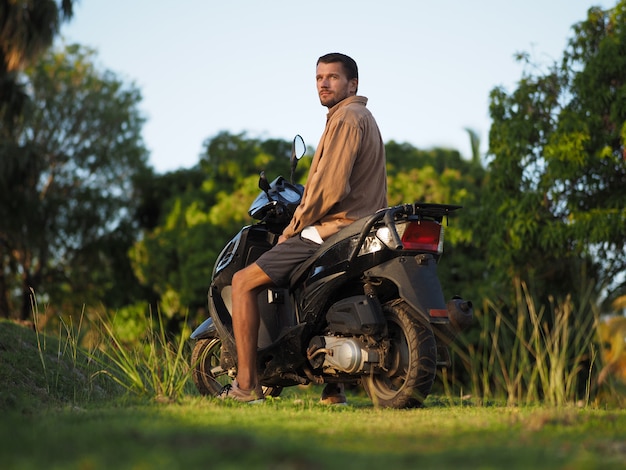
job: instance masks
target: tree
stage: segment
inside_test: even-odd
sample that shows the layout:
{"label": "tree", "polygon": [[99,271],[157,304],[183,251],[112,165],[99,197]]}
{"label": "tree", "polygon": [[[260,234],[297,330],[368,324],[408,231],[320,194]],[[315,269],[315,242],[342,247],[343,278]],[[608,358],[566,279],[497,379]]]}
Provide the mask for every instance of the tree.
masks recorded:
{"label": "tree", "polygon": [[[490,132],[489,153],[491,157],[488,180],[481,205],[484,209],[476,224],[475,229],[495,271],[530,281],[543,295],[563,296],[580,288],[581,270],[586,270],[585,276],[596,282],[598,294],[626,271],[626,191],[626,104],[626,2],[622,1],[612,10],[590,9],[586,20],[574,26],[574,36],[570,40],[561,62],[552,64],[547,70],[537,67],[525,72],[514,91],[510,94],[500,87],[493,90],[490,97],[490,112],[493,122]],[[531,66],[528,54],[520,54],[518,58]],[[624,281],[613,290],[624,292]]]}
{"label": "tree", "polygon": [[0,119],[5,130],[10,130],[13,126],[13,121],[19,117],[27,97],[19,80],[19,72],[36,59],[51,45],[54,37],[59,31],[61,22],[72,18],[73,0],[63,0],[59,3],[53,0],[40,0],[36,2],[29,0],[0,0]]}
{"label": "tree", "polygon": [[29,315],[32,290],[60,307],[72,292],[80,303],[91,300],[100,301],[113,293],[122,294],[130,287],[118,285],[120,272],[130,271],[125,250],[134,240],[136,226],[133,221],[135,206],[134,179],[150,170],[146,165],[147,155],[140,134],[144,120],[136,107],[142,98],[136,87],[124,85],[112,72],[98,70],[94,64],[95,52],[76,46],[68,46],[65,50],[50,52],[27,70],[29,101],[11,136],[3,141],[0,150],[0,172],[4,176],[0,185],[0,315],[8,317],[16,302],[12,292],[21,291],[20,317],[25,318]]}

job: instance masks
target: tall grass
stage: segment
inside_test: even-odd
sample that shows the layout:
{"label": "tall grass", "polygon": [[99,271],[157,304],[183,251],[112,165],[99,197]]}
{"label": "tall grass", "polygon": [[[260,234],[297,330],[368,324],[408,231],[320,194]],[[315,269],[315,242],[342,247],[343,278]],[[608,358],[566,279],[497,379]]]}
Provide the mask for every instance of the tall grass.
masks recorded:
{"label": "tall grass", "polygon": [[[188,363],[190,355],[185,339],[190,335],[186,320],[182,324],[182,331],[177,335],[169,334],[160,311],[155,316],[150,309],[148,318],[144,318],[144,330],[129,337],[127,327],[115,328],[116,318],[101,312],[95,314],[95,318],[90,319],[83,309],[78,320],[40,312],[35,293],[31,293],[31,302],[38,354],[46,390],[49,395],[55,395],[74,402],[89,401],[95,388],[99,388],[98,395],[102,395],[102,384],[112,381],[130,394],[159,401],[176,401],[191,389],[191,369]],[[68,397],[68,381],[73,390]],[[102,376],[112,380],[99,380]],[[68,363],[71,370],[68,375]],[[57,331],[49,331],[55,327]]]}
{"label": "tall grass", "polygon": [[[569,297],[560,301],[550,300],[547,305],[535,301],[524,283],[517,282],[514,305],[506,308],[486,299],[476,313],[477,328],[452,345],[456,357],[460,358],[465,374],[461,380],[447,370],[442,371],[444,393],[449,399],[457,389],[469,390],[475,402],[506,401],[509,405],[541,403],[554,406],[562,406],[569,403],[588,404],[597,397],[598,387],[597,375],[601,368],[596,336],[599,314],[589,290],[580,294],[576,301]],[[138,313],[144,324],[130,337],[116,327],[116,317],[101,313],[91,320],[83,313],[78,321],[60,319],[56,356],[68,358],[75,365],[87,356],[92,379],[99,376],[107,377],[131,394],[161,401],[175,401],[187,394],[196,393],[191,380],[190,351],[186,339],[189,335],[186,318],[178,335],[168,333],[162,314],[157,310],[156,314]],[[61,368],[51,369],[46,335],[37,334],[37,344],[48,391],[58,386],[62,373]],[[80,337],[90,336],[91,342],[86,351],[80,343]],[[33,303],[35,323],[39,332],[37,304]],[[120,324],[128,323],[128,319],[120,316]]]}
{"label": "tall grass", "polygon": [[179,335],[173,336],[167,332],[162,315],[158,310],[156,318],[151,311],[141,340],[130,344],[123,342],[113,327],[113,322],[102,316],[98,318],[97,325],[100,335],[99,353],[92,356],[103,368],[98,372],[108,376],[130,393],[140,396],[166,402],[178,400],[184,395],[190,382],[191,372],[188,362],[189,353],[185,339],[189,333],[186,320],[183,324],[183,329]]}
{"label": "tall grass", "polygon": [[42,323],[48,323],[50,315],[46,310],[40,312],[35,293],[31,289],[31,305],[38,357],[40,362],[43,376],[43,384],[48,395],[74,404],[86,402],[107,395],[106,383],[95,379],[99,370],[92,360],[94,351],[81,346],[81,339],[85,334],[85,317],[84,309],[76,323],[72,317],[66,318],[58,317],[58,323],[53,322],[57,328],[56,332],[44,333],[45,327]]}
{"label": "tall grass", "polygon": [[591,300],[590,291],[583,293],[575,303],[570,295],[560,302],[550,299],[549,306],[538,307],[525,284],[518,282],[514,306],[508,310],[487,299],[476,313],[479,330],[478,338],[472,341],[465,336],[454,350],[467,369],[471,382],[472,395],[482,401],[505,399],[508,404],[532,404],[540,402],[555,406],[561,406],[569,403],[588,404],[592,396],[594,375],[599,366],[599,351],[595,341],[596,327],[599,320],[599,313]]}

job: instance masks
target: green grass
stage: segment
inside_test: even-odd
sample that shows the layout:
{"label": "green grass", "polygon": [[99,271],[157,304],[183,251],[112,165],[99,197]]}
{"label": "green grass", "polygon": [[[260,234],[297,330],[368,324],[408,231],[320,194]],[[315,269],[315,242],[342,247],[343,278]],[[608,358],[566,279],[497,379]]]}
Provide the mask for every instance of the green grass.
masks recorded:
{"label": "green grass", "polygon": [[57,409],[30,416],[8,415],[0,427],[0,451],[5,468],[217,468],[292,468],[297,469],[398,468],[622,468],[626,453],[626,412],[618,411],[534,408],[443,406],[432,400],[427,408],[407,411],[377,409],[358,400],[352,406],[329,408],[317,404],[317,390],[295,390],[282,398],[257,406],[218,402],[214,399],[189,398],[178,404],[110,406],[81,409]]}
{"label": "green grass", "polygon": [[0,320],[0,414],[11,411],[24,415],[36,413],[43,409],[78,404],[86,404],[99,401],[107,401],[114,396],[119,396],[120,390],[112,382],[96,375],[100,368],[88,358],[88,354],[75,347],[74,341],[66,335],[64,339],[36,333],[33,327],[19,325],[5,320]]}
{"label": "green grass", "polygon": [[460,400],[434,395],[427,399],[425,408],[413,410],[385,410],[375,408],[362,393],[352,392],[347,407],[327,407],[317,404],[320,387],[296,387],[286,390],[281,397],[257,406],[220,401],[187,393],[180,400],[164,402],[142,394],[130,394],[104,374],[97,373],[100,365],[62,339],[52,338],[6,321],[0,322],[0,467],[10,469],[207,468],[218,469],[241,468],[320,469],[383,468],[551,468],[622,468],[626,458],[626,410],[563,406],[506,406],[505,402]]}
{"label": "green grass", "polygon": [[188,362],[191,352],[185,339],[189,337],[190,332],[185,320],[182,334],[172,337],[167,334],[162,315],[158,311],[156,317],[150,314],[141,338],[134,344],[129,345],[122,341],[109,320],[99,317],[94,329],[98,331],[99,348],[88,356],[101,366],[101,372],[127,391],[138,396],[152,397],[161,402],[176,401],[188,391],[192,384],[190,366]]}

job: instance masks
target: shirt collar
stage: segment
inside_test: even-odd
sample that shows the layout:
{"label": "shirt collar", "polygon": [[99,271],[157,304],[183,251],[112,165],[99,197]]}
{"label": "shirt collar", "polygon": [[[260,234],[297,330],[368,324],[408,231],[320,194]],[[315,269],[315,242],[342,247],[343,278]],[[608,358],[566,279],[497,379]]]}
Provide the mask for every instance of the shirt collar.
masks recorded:
{"label": "shirt collar", "polygon": [[341,101],[330,108],[327,114],[327,119],[331,117],[337,110],[352,103],[358,103],[366,106],[368,99],[363,96],[354,95],[346,98]]}

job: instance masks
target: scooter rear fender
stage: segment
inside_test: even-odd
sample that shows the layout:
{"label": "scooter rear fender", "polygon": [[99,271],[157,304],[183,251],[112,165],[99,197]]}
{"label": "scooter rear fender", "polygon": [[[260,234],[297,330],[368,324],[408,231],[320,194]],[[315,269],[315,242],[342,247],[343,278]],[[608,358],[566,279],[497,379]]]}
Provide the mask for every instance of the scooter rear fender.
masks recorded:
{"label": "scooter rear fender", "polygon": [[448,321],[447,315],[446,304],[440,282],[437,276],[437,264],[435,258],[428,254],[419,254],[415,256],[402,256],[394,258],[365,271],[365,276],[369,278],[387,279],[396,285],[399,295],[419,316],[416,320],[431,323],[443,323]]}

